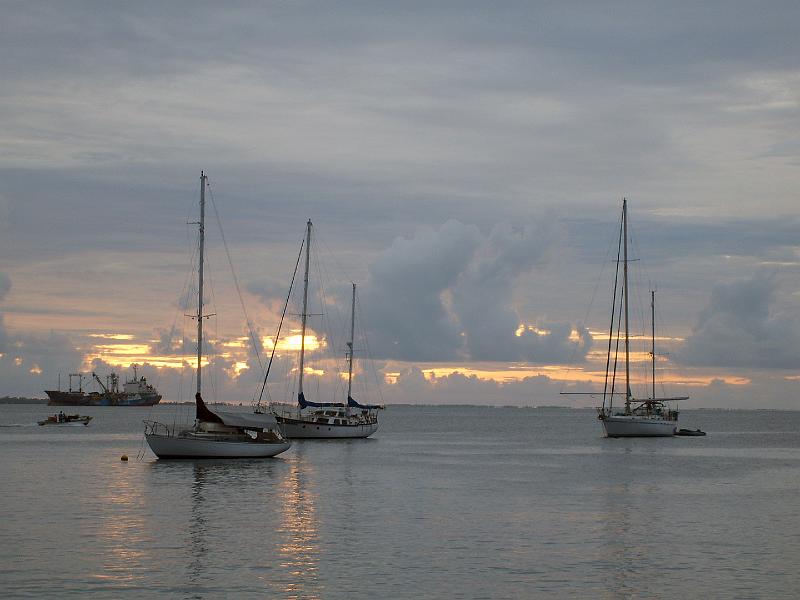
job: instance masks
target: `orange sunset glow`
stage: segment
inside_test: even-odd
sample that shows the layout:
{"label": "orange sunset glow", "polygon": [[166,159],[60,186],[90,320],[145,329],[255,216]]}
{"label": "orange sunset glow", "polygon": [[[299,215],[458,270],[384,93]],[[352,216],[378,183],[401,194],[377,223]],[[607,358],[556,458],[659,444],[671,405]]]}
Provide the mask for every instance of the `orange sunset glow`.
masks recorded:
{"label": "orange sunset glow", "polygon": [[[592,339],[597,342],[596,347],[586,354],[586,365],[574,367],[567,365],[534,365],[522,363],[476,363],[468,366],[456,363],[438,363],[420,368],[427,380],[433,381],[455,374],[498,383],[518,382],[530,378],[543,377],[553,381],[566,383],[583,383],[601,387],[605,379],[604,370],[606,355],[601,345],[608,340],[608,335],[597,331],[591,331]],[[100,333],[87,336],[97,341],[84,356],[82,369],[90,371],[94,360],[99,359],[115,368],[126,369],[133,363],[146,364],[158,368],[179,369],[195,367],[196,356],[165,355],[152,352],[154,339],[145,343],[136,341],[136,335],[129,333]],[[751,380],[747,377],[729,374],[706,373],[696,369],[680,371],[673,366],[667,356],[657,354],[656,359],[659,369],[659,383],[681,386],[706,386],[716,380],[731,385],[747,385]],[[233,380],[250,368],[248,361],[250,341],[246,335],[222,341],[209,341],[223,350],[217,355],[233,363],[225,370]],[[652,360],[649,352],[631,351],[630,355],[631,363],[639,366],[631,372],[632,385],[649,384],[650,376],[646,368]],[[346,373],[337,368],[339,357],[318,359],[313,367],[306,365],[304,370],[307,375],[323,377],[328,370],[338,373],[340,378],[346,378]],[[278,342],[277,350],[294,354],[300,350],[301,335],[294,333]],[[390,385],[397,384],[403,363],[394,363],[398,368],[388,367],[384,374],[384,381]],[[305,340],[307,351],[323,349],[327,346],[326,341],[310,333]],[[527,330],[540,335],[547,335],[547,331],[521,325],[517,335]],[[262,337],[264,348],[272,348],[273,340],[268,337]],[[674,342],[681,338],[661,337],[663,342]],[[38,365],[31,365],[31,373],[42,372]],[[203,366],[207,366],[211,359],[203,357]],[[359,376],[363,375],[357,366],[354,371]],[[624,352],[619,351],[619,359],[623,360]],[[786,376],[787,381],[799,376]],[[296,374],[297,368],[293,367],[291,372]]]}

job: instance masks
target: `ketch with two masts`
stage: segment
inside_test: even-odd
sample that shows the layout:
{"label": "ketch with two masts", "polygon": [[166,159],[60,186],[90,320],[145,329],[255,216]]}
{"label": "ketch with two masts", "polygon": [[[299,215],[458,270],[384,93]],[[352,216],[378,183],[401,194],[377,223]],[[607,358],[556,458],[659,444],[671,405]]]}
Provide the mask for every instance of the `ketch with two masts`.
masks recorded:
{"label": "ketch with two masts", "polygon": [[320,438],[325,439],[348,438],[367,438],[378,430],[377,410],[384,407],[380,405],[361,404],[352,398],[356,288],[356,284],[352,283],[352,293],[350,331],[350,338],[347,344],[348,375],[347,398],[345,403],[327,402],[315,402],[306,400],[304,391],[305,345],[307,327],[310,250],[312,239],[312,221],[308,220],[306,229],[305,250],[305,267],[301,321],[301,333],[298,374],[298,409],[278,411],[273,405],[273,412],[285,436],[289,438]]}
{"label": "ketch with two masts", "polygon": [[[652,364],[652,396],[645,398],[635,398],[631,390],[630,360],[629,300],[628,255],[628,231],[627,200],[623,198],[615,276],[604,385],[602,406],[598,408],[598,416],[607,437],[667,437],[675,435],[677,429],[678,411],[666,404],[673,401],[686,400],[689,396],[671,397],[656,397],[655,316],[655,292],[651,291],[652,340],[650,353]],[[617,372],[621,332],[624,336],[624,392],[617,391]],[[622,409],[614,407],[613,398],[618,395],[624,395],[625,400]],[[620,266],[622,266],[622,285],[618,287]]]}

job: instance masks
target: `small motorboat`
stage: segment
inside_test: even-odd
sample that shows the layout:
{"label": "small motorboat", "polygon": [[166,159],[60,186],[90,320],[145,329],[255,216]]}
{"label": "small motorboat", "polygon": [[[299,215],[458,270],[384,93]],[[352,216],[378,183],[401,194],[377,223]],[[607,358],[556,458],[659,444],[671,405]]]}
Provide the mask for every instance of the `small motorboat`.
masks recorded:
{"label": "small motorboat", "polygon": [[38,421],[38,425],[43,426],[47,425],[66,426],[87,426],[92,419],[92,416],[82,416],[77,414],[73,415],[67,415],[60,411],[59,413],[52,415],[41,421]]}
{"label": "small motorboat", "polygon": [[706,432],[700,430],[699,428],[695,430],[683,429],[683,428],[676,431],[675,434],[677,436],[705,436]]}

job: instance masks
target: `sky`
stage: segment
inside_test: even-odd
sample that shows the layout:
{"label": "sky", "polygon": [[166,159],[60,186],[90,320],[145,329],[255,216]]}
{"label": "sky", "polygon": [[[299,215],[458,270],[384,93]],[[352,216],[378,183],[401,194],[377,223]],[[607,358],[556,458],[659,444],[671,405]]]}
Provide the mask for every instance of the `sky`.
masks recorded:
{"label": "sky", "polygon": [[[622,197],[628,198],[631,229],[632,310],[635,332],[649,331],[649,290],[656,289],[658,378],[667,394],[692,396],[685,407],[800,409],[800,6],[795,2],[465,2],[139,2],[135,3],[4,1],[0,37],[0,395],[37,396],[66,383],[68,372],[129,373],[132,362],[170,401],[191,399],[194,351],[194,259],[201,169],[209,175],[208,238],[208,395],[222,401],[249,402],[257,396],[308,218],[313,220],[316,286],[312,294],[327,317],[310,319],[307,397],[341,393],[351,281],[358,285],[356,358],[356,381],[373,380],[383,403],[593,406],[598,398],[560,393],[602,389]],[[267,390],[272,401],[291,401],[296,389],[299,306],[295,287]],[[640,335],[635,341],[634,382],[645,384],[649,356]]]}

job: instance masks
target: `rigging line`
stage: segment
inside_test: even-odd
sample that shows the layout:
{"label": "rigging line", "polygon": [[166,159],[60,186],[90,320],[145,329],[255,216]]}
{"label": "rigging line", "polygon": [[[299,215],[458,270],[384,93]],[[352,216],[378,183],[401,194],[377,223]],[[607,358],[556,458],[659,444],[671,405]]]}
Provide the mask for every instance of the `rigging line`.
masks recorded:
{"label": "rigging line", "polygon": [[[328,276],[330,281],[333,281],[332,273],[340,273],[347,281],[354,282],[355,280],[337,258],[337,255],[330,248],[327,243],[326,238],[317,231],[317,241],[318,247],[322,248],[325,252],[319,252],[317,260],[321,272]],[[337,331],[341,333],[341,338],[346,340],[349,321],[345,320],[343,313],[340,309],[339,303],[333,303],[326,312],[330,315],[328,321],[331,332]],[[340,354],[336,349],[335,355],[339,364],[346,363],[346,360],[342,361]],[[323,261],[321,256],[325,256],[327,260]],[[337,368],[344,369],[344,367],[338,367]]]}
{"label": "rigging line", "polygon": [[[623,290],[621,291],[620,298],[619,310],[617,318],[617,331],[616,344],[614,354],[614,363],[611,388],[611,396],[609,402],[609,411],[613,406],[613,398],[615,390],[617,367],[618,365],[619,349],[621,334],[621,326],[623,307],[623,295],[627,293],[626,286],[623,286]],[[625,393],[627,398],[629,394],[629,390],[627,388],[627,381],[626,383],[626,389]]]}
{"label": "rigging line", "polygon": [[256,406],[260,408],[267,381],[274,359],[281,330],[286,314],[292,291],[302,255],[305,242],[305,236],[301,242],[300,248],[284,306],[278,328],[275,337],[271,354],[265,371],[265,375],[263,381]]}
{"label": "rigging line", "polygon": [[[341,362],[337,349],[335,341],[338,337],[334,335],[334,316],[341,316],[335,310],[335,305],[328,306],[324,285],[323,270],[327,276],[327,269],[322,260],[318,252],[313,261],[318,283],[316,292],[320,303],[322,316],[320,328],[326,337],[327,358],[332,364],[332,369],[338,374],[342,373]],[[337,377],[334,383],[331,401],[336,402],[337,394],[341,380]],[[317,387],[320,385],[318,380]]]}
{"label": "rigging line", "polygon": [[355,280],[337,259],[336,254],[332,252],[326,241],[325,237],[320,235],[319,230],[316,233],[316,242],[324,251],[326,256],[328,256],[332,262],[335,269],[343,275],[346,280],[355,281]]}
{"label": "rigging line", "polygon": [[620,220],[620,231],[618,241],[618,246],[614,285],[612,299],[611,324],[610,324],[608,345],[603,394],[602,408],[605,409],[606,394],[608,386],[608,380],[611,355],[611,348],[613,336],[615,311],[617,294],[620,264],[619,260],[621,251],[622,239],[622,220]]}
{"label": "rigging line", "polygon": [[385,404],[382,392],[381,380],[379,379],[375,365],[375,361],[370,350],[368,337],[366,334],[366,322],[363,318],[361,308],[360,299],[357,294],[356,303],[356,310],[359,317],[359,328],[362,334],[365,350],[370,367],[371,373],[373,374],[380,399],[380,404]]}
{"label": "rigging line", "polygon": [[[601,264],[602,265],[595,282],[590,301],[583,320],[581,324],[585,328],[595,299],[597,291],[604,274],[606,264],[613,247],[613,243],[609,243],[605,255]],[[579,347],[577,343],[573,347],[568,364],[572,365]],[[589,339],[590,349],[593,342],[593,338],[589,332]],[[562,385],[561,390],[563,390],[566,383],[565,381]],[[617,259],[617,270],[619,267],[619,259]],[[570,367],[568,367],[566,371],[570,372]],[[612,316],[613,314],[613,307],[612,309]]]}
{"label": "rigging line", "polygon": [[171,354],[172,350],[172,343],[176,331],[176,327],[178,319],[181,316],[185,309],[181,306],[183,300],[188,294],[188,290],[192,283],[194,272],[193,265],[199,247],[195,246],[192,254],[189,263],[182,287],[178,299],[178,304],[176,308],[172,325],[170,329],[167,344],[166,352]]}
{"label": "rigging line", "polygon": [[260,367],[263,371],[264,367],[259,350],[259,346],[257,338],[254,332],[252,323],[247,312],[237,275],[233,265],[232,258],[227,244],[219,214],[215,203],[213,190],[209,184],[209,188],[211,203],[218,226],[225,251],[231,271],[235,286],[246,321],[251,341]]}
{"label": "rigging line", "polygon": [[[633,310],[634,329],[636,333],[631,337],[634,352],[646,352],[647,340],[647,325],[648,320],[645,316],[645,304],[642,292],[642,282],[646,273],[639,257],[630,262],[634,262],[631,275],[634,283],[630,298]],[[641,257],[642,253],[640,248],[637,228],[628,221],[628,237],[632,255]],[[638,361],[634,368],[643,381],[647,381],[649,377],[649,370],[646,361]]]}

